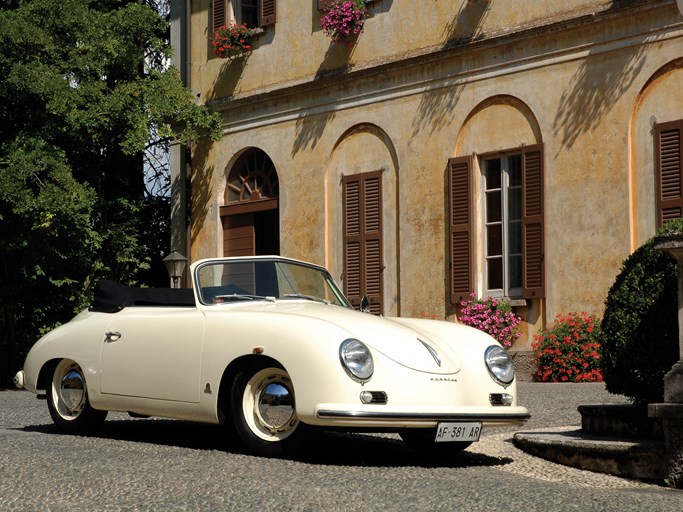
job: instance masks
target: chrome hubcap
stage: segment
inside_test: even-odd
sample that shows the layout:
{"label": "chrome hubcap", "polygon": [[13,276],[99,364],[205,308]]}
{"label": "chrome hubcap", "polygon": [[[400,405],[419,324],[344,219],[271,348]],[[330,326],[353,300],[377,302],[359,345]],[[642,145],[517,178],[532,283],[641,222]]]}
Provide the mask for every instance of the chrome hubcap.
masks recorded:
{"label": "chrome hubcap", "polygon": [[274,433],[285,430],[290,424],[294,415],[294,409],[293,398],[290,390],[281,383],[277,382],[272,382],[266,384],[260,391],[258,399],[258,412],[261,424],[268,430]]}
{"label": "chrome hubcap", "polygon": [[69,412],[76,413],[82,409],[85,397],[85,385],[83,377],[77,370],[70,370],[65,374],[60,383],[59,393],[62,402]]}

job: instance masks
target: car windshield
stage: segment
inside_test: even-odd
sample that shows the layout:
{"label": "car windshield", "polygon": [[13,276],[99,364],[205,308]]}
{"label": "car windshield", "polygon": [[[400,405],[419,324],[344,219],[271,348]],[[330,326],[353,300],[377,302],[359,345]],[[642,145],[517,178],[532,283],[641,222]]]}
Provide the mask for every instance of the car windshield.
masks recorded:
{"label": "car windshield", "polygon": [[261,300],[287,300],[300,299],[347,307],[352,307],[332,279],[328,272],[319,267],[293,261],[269,259],[236,259],[208,262],[197,267],[195,279],[202,303],[207,304],[242,301]]}

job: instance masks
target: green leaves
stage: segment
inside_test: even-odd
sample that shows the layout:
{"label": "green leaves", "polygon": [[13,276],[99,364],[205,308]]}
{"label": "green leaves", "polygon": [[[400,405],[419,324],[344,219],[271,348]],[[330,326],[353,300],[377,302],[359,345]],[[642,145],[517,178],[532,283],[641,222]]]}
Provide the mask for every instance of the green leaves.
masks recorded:
{"label": "green leaves", "polygon": [[[0,278],[3,284],[0,290],[0,352],[13,359],[18,347],[28,347],[44,328],[67,320],[87,303],[91,287],[98,278],[109,277],[126,282],[137,282],[153,258],[160,258],[158,239],[168,240],[168,222],[159,222],[155,208],[168,213],[168,202],[145,197],[144,150],[155,144],[166,145],[171,138],[184,142],[220,138],[220,117],[195,102],[175,69],[162,67],[170,55],[168,23],[143,0],[98,1],[94,0],[33,0],[5,2],[0,9],[0,218]],[[7,372],[17,371],[12,362],[0,362],[0,386]],[[151,141],[151,133],[162,137]]]}
{"label": "green leaves", "polygon": [[[676,265],[673,259],[654,247],[655,240],[651,239],[625,260],[621,271],[608,293],[602,325],[604,336],[601,365],[607,389],[612,393],[625,395],[636,403],[658,402],[663,400],[663,377],[671,368],[678,357],[677,295]],[[667,224],[667,230],[683,230],[683,219],[677,219]]]}

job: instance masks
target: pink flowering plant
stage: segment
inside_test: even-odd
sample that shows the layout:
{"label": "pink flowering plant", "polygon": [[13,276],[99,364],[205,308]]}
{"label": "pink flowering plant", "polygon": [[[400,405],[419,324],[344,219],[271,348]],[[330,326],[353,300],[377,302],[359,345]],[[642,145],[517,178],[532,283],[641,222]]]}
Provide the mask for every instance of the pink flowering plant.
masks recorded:
{"label": "pink flowering plant", "polygon": [[216,56],[220,58],[231,58],[243,55],[251,51],[251,40],[255,33],[254,29],[248,28],[246,24],[238,25],[233,23],[219,27],[214,33],[210,43]]}
{"label": "pink flowering plant", "polygon": [[459,321],[464,324],[474,327],[489,334],[493,337],[506,349],[510,347],[521,335],[519,328],[522,319],[513,313],[509,304],[496,298],[488,297],[479,300],[474,292],[467,301],[461,301],[462,308],[459,315]]}
{"label": "pink flowering plant", "polygon": [[533,351],[537,364],[537,370],[534,376],[536,381],[547,382],[599,382],[603,380],[600,368],[600,353],[601,339],[600,322],[596,317],[585,312],[562,315],[558,315],[555,319],[552,327],[534,336]]}
{"label": "pink flowering plant", "polygon": [[335,43],[342,44],[349,44],[349,40],[361,33],[363,29],[364,21],[369,17],[366,0],[330,0],[323,6],[324,15],[321,19],[321,25],[323,30]]}

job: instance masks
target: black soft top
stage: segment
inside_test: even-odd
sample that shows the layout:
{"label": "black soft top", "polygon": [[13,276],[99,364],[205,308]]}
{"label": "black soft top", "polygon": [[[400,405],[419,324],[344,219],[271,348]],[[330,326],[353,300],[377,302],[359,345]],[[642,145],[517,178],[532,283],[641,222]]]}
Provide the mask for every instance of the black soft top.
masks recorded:
{"label": "black soft top", "polygon": [[90,310],[100,312],[115,312],[129,306],[160,306],[191,307],[195,306],[194,294],[192,289],[153,288],[142,288],[127,286],[113,281],[101,280],[96,284],[94,298]]}

